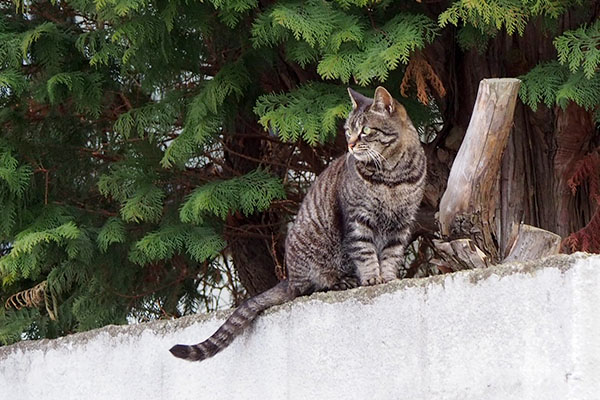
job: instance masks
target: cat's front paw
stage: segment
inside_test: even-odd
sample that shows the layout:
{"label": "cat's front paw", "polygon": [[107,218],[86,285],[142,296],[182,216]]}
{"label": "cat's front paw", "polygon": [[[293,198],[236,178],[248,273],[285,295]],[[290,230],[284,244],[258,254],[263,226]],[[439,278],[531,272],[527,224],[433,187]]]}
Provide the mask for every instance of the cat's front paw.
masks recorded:
{"label": "cat's front paw", "polygon": [[345,290],[358,287],[359,286],[359,282],[357,278],[355,277],[344,277],[330,289],[333,290]]}
{"label": "cat's front paw", "polygon": [[384,283],[384,281],[382,277],[380,276],[375,276],[365,279],[361,279],[361,286],[370,286]]}
{"label": "cat's front paw", "polygon": [[392,273],[393,274],[383,274],[381,278],[382,278],[383,283],[387,283],[396,279],[397,279],[397,277],[396,275]]}

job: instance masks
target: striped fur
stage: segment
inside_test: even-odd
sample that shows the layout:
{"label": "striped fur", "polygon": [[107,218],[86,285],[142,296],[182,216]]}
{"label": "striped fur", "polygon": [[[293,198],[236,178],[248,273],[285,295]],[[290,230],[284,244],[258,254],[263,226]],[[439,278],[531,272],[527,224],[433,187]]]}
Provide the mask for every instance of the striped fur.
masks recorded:
{"label": "striped fur", "polygon": [[251,323],[260,312],[268,308],[291,300],[296,297],[289,289],[288,282],[284,280],[274,287],[242,303],[216,332],[204,342],[194,345],[189,346],[185,345],[176,345],[169,350],[174,356],[192,361],[200,361],[213,356],[231,343],[235,337],[241,333],[243,329]]}
{"label": "striped fur", "polygon": [[345,126],[349,152],[336,160],[319,176],[307,193],[286,239],[285,259],[289,278],[263,293],[245,301],[211,337],[203,342],[193,346],[177,345],[170,350],[177,357],[194,361],[208,358],[225,348],[263,310],[315,291],[347,289],[359,285],[373,285],[396,279],[400,273],[405,247],[410,237],[410,231],[422,196],[426,173],[426,159],[416,131],[405,110],[384,88],[378,87],[372,100],[349,89],[353,107]]}

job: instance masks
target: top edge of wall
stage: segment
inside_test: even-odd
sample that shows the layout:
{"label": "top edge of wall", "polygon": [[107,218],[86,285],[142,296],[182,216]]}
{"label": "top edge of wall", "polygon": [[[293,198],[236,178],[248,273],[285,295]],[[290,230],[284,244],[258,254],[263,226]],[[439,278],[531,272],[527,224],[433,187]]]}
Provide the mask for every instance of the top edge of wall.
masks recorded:
{"label": "top edge of wall", "polygon": [[[525,274],[534,275],[537,271],[545,269],[557,269],[563,273],[570,270],[581,261],[593,257],[600,257],[600,255],[579,252],[571,255],[557,255],[533,261],[502,264],[483,269],[468,270],[423,278],[397,280],[386,284],[340,291],[322,292],[298,298],[291,302],[267,310],[264,314],[276,313],[288,310],[296,304],[314,301],[329,303],[336,303],[353,300],[365,303],[370,303],[376,298],[385,294],[415,288],[426,288],[432,286],[443,286],[447,280],[452,280],[458,278],[466,280],[475,285],[494,276],[500,278],[517,274]],[[114,337],[122,335],[139,336],[145,331],[151,331],[157,333],[166,333],[176,331],[197,323],[215,318],[224,320],[232,311],[226,310],[205,314],[200,314],[188,316],[173,320],[161,320],[131,325],[110,325],[97,329],[65,336],[55,339],[48,339],[23,341],[7,346],[0,347],[0,361],[12,353],[68,346],[75,344],[81,345],[93,338],[100,335],[107,334]]]}

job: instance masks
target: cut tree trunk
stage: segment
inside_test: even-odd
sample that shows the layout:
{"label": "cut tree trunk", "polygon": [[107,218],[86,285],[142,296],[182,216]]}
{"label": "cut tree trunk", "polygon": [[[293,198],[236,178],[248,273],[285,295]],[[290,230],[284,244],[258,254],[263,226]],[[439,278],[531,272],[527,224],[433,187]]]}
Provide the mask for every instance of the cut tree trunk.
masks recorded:
{"label": "cut tree trunk", "polygon": [[[507,261],[523,261],[558,253],[560,246],[560,236],[532,226],[519,224],[510,207],[510,195],[505,192],[500,195],[500,171],[503,161],[502,157],[509,140],[520,81],[516,79],[504,79],[485,79],[481,81],[478,94],[470,122],[463,141],[450,171],[447,188],[442,197],[438,217],[442,237],[450,242],[435,241],[435,245],[442,259],[456,270],[483,267],[502,261],[508,252]],[[506,158],[504,171],[510,171],[510,163],[506,169]],[[514,159],[508,156],[509,161]]]}
{"label": "cut tree trunk", "polygon": [[553,254],[559,253],[562,240],[560,236],[551,232],[525,224],[521,224],[515,241],[508,255],[502,262],[525,261],[535,260]]}
{"label": "cut tree trunk", "polygon": [[498,262],[500,257],[497,245],[498,241],[495,217],[498,202],[497,185],[503,152],[508,142],[520,82],[516,79],[485,79],[481,81],[471,120],[464,139],[451,169],[446,190],[441,199],[438,219],[442,236],[449,239],[467,238],[474,241],[474,245],[484,252],[492,263]]}

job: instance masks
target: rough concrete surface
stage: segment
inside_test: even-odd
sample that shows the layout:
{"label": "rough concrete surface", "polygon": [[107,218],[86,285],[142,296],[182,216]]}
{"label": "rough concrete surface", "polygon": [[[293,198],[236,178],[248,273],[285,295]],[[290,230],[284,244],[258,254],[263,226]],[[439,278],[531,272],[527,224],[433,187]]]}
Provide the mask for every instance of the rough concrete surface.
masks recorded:
{"label": "rough concrete surface", "polygon": [[558,256],[531,263],[517,263],[423,279],[397,281],[389,284],[340,292],[319,293],[269,310],[227,349],[213,358],[200,363],[185,362],[171,356],[168,350],[175,343],[196,343],[208,337],[226,318],[227,312],[131,326],[114,326],[58,339],[24,342],[0,348],[0,400],[41,399],[451,399],[545,399],[600,399],[600,320],[597,309],[600,304],[600,257],[580,253],[572,256]]}

